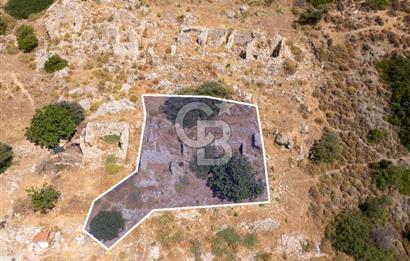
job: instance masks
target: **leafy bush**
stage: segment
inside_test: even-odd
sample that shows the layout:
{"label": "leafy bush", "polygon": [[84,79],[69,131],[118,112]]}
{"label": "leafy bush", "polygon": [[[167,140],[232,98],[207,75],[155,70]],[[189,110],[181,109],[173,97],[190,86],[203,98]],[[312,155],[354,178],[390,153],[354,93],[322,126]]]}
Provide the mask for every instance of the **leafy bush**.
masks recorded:
{"label": "leafy bush", "polygon": [[50,210],[54,208],[57,201],[60,195],[60,192],[55,189],[52,185],[42,184],[44,185],[40,188],[31,187],[30,189],[26,190],[31,201],[32,206],[35,211],[39,211],[42,213],[46,213]]}
{"label": "leafy bush", "polygon": [[392,108],[393,114],[390,120],[391,122],[399,127],[399,136],[402,144],[410,151],[410,59],[399,55],[397,55],[381,61],[378,66],[382,79],[387,82],[391,89],[392,93],[390,104]]}
{"label": "leafy bush", "polygon": [[364,215],[368,217],[370,221],[376,224],[381,224],[382,222],[383,224],[386,219],[389,212],[388,213],[388,208],[391,203],[390,199],[386,196],[382,196],[376,198],[370,197],[365,200],[365,201],[359,204],[359,208]]}
{"label": "leafy bush", "polygon": [[8,167],[12,164],[13,157],[12,148],[8,145],[0,142],[0,174],[5,172]]}
{"label": "leafy bush", "polygon": [[62,69],[68,66],[68,64],[66,60],[62,59],[59,55],[55,54],[56,55],[52,55],[46,62],[45,61],[44,68],[47,73],[53,73]]}
{"label": "leafy bush", "polygon": [[38,40],[34,32],[34,30],[31,26],[25,25],[21,25],[17,30],[17,41],[19,49],[23,50],[25,52],[29,52],[38,46]]}
{"label": "leafy bush", "polygon": [[359,211],[345,210],[339,215],[334,223],[328,226],[326,233],[326,237],[331,241],[333,247],[339,251],[345,252],[347,254],[352,256],[355,260],[384,261],[395,260],[395,256],[392,250],[386,250],[380,249],[375,245],[371,239],[370,233],[373,225],[372,220]]}
{"label": "leafy bush", "polygon": [[230,99],[232,95],[232,91],[224,85],[221,83],[213,81],[208,81],[210,82],[206,82],[199,86],[195,87],[188,87],[180,89],[176,91],[176,94],[183,95],[199,95],[217,97],[221,98]]}
{"label": "leafy bush", "polygon": [[302,25],[315,25],[319,23],[322,18],[323,11],[315,9],[309,9],[304,12],[300,14],[298,22]]}
{"label": "leafy bush", "polygon": [[314,163],[332,163],[336,160],[340,153],[342,148],[338,137],[335,133],[331,132],[325,132],[322,136],[319,141],[316,141],[313,145],[310,150],[309,157]]}
{"label": "leafy bush", "polygon": [[208,117],[202,110],[194,109],[187,113],[184,119],[183,126],[185,128],[190,128],[197,125],[196,124],[198,120],[212,119],[218,115],[220,109],[215,105],[222,102],[207,98],[198,98],[176,97],[169,97],[166,101],[163,110],[167,117],[167,119],[175,123],[176,117],[181,108],[190,103],[197,102],[205,103],[211,107],[214,112]]}
{"label": "leafy bush", "polygon": [[382,129],[370,129],[368,133],[368,141],[373,144],[378,144],[387,137],[387,131]]}
{"label": "leafy bush", "polygon": [[400,193],[405,195],[410,196],[410,168],[405,168],[395,165],[390,161],[385,160],[381,160],[380,162],[370,164],[369,166],[372,172],[372,179],[373,181],[379,189],[385,190],[392,187],[397,189]]}
{"label": "leafy bush", "polygon": [[48,105],[39,110],[37,110],[31,121],[31,126],[26,130],[26,134],[27,139],[34,143],[43,147],[51,148],[57,146],[59,143],[60,139],[64,139],[69,140],[75,132],[76,127],[84,118],[83,110],[78,104],[66,102],[59,103]]}
{"label": "leafy bush", "polygon": [[224,256],[229,260],[234,260],[236,255],[236,250],[239,245],[241,242],[241,238],[239,234],[231,227],[228,227],[216,233],[212,241],[212,252],[215,256],[219,256],[220,257]]}
{"label": "leafy bush", "polygon": [[7,23],[1,15],[0,17],[0,35],[5,35],[7,28]]}
{"label": "leafy bush", "polygon": [[315,7],[317,7],[321,5],[327,4],[333,2],[333,0],[309,0],[307,1]]}
{"label": "leafy bush", "polygon": [[105,135],[103,138],[104,141],[109,144],[118,144],[120,140],[120,136],[116,134],[111,134],[109,135]]}
{"label": "leafy bush", "polygon": [[388,0],[367,0],[367,3],[371,9],[376,10],[383,10],[387,8],[388,4]]}
{"label": "leafy bush", "polygon": [[91,220],[90,225],[90,232],[93,236],[99,240],[111,240],[117,237],[122,229],[124,228],[125,224],[124,220],[122,216],[121,212],[113,211],[108,211],[102,210]]}
{"label": "leafy bush", "polygon": [[27,19],[32,14],[38,13],[45,9],[46,9],[55,1],[53,0],[9,0],[5,7],[5,10],[12,16],[19,19]]}
{"label": "leafy bush", "polygon": [[264,187],[260,180],[256,180],[254,170],[246,157],[242,155],[234,155],[228,163],[224,165],[217,165],[212,167],[211,174],[207,181],[207,186],[209,186],[213,192],[215,196],[223,200],[238,202],[252,199],[262,194]]}

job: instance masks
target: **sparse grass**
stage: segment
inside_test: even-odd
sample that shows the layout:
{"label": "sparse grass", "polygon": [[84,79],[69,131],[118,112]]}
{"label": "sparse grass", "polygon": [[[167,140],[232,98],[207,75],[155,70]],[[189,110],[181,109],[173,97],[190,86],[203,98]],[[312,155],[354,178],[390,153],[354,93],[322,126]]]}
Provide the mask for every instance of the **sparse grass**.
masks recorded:
{"label": "sparse grass", "polygon": [[117,159],[116,158],[114,155],[108,155],[105,162],[105,170],[108,174],[113,175],[114,175],[122,171],[123,171],[123,166],[117,163]]}
{"label": "sparse grass", "polygon": [[105,135],[103,138],[104,142],[105,142],[109,144],[118,144],[120,140],[120,136],[116,134],[112,134],[108,135]]}
{"label": "sparse grass", "polygon": [[199,261],[202,253],[202,249],[201,242],[197,239],[191,241],[191,252],[193,255],[195,259],[195,261]]}
{"label": "sparse grass", "polygon": [[241,242],[241,238],[239,234],[231,227],[228,227],[216,233],[212,241],[212,253],[216,256],[225,258],[228,260],[235,260],[236,256],[236,250],[239,245]]}
{"label": "sparse grass", "polygon": [[257,237],[256,233],[252,232],[253,233],[249,233],[245,235],[243,241],[243,245],[248,248],[252,248],[256,245],[257,241]]}
{"label": "sparse grass", "polygon": [[283,68],[288,75],[293,75],[297,70],[298,64],[290,59],[286,58],[284,62],[283,63]]}
{"label": "sparse grass", "polygon": [[175,219],[173,215],[169,212],[157,217],[153,218],[154,227],[156,228],[155,233],[155,237],[158,241],[163,247],[167,247],[174,246],[183,240],[184,236],[183,230],[175,223]]}
{"label": "sparse grass", "polygon": [[93,102],[90,107],[90,111],[92,112],[96,112],[97,111],[99,107],[102,103],[101,101],[96,101],[98,102]]}

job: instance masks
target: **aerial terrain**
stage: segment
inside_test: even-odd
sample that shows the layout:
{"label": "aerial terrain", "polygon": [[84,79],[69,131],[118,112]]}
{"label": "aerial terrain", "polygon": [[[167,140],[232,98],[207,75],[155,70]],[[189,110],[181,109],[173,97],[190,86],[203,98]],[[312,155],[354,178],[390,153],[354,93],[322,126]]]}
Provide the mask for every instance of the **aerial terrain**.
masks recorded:
{"label": "aerial terrain", "polygon": [[[410,0],[209,0],[169,1],[165,0],[0,0],[0,260],[332,260],[410,260]],[[205,169],[186,166],[194,154],[176,140],[172,122],[168,117],[167,100],[159,95],[195,95],[225,99],[256,105],[247,109],[238,104],[231,108],[231,115],[225,114],[218,116],[237,127],[232,146],[236,153],[232,161],[218,168]],[[155,196],[177,206],[205,201],[212,205],[242,202],[262,202],[257,204],[155,211],[108,251],[84,231],[84,225],[109,245],[129,230],[128,220],[141,219],[132,210],[145,210],[144,203],[155,203]],[[94,201],[140,167],[144,175],[129,176],[137,182],[117,191],[109,203]],[[244,176],[248,182],[237,181],[238,194],[218,179],[216,174]],[[144,123],[144,96],[159,100],[147,112],[153,120]],[[107,210],[92,214],[92,220],[87,219],[94,203]],[[263,146],[254,140],[263,139]],[[260,122],[255,116],[257,106]]]}

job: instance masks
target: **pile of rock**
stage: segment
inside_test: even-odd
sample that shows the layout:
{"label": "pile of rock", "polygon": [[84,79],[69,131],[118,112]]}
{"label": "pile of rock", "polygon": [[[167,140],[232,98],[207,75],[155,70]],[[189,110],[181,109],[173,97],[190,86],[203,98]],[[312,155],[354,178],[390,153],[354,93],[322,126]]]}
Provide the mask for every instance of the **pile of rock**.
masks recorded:
{"label": "pile of rock", "polygon": [[[129,143],[129,127],[128,123],[120,122],[89,122],[86,126],[81,132],[79,138],[72,141],[79,146],[83,155],[85,159],[100,159],[104,155],[114,155],[118,159],[125,160]],[[119,141],[118,146],[105,147],[102,141],[106,135],[115,135],[119,136]]]}

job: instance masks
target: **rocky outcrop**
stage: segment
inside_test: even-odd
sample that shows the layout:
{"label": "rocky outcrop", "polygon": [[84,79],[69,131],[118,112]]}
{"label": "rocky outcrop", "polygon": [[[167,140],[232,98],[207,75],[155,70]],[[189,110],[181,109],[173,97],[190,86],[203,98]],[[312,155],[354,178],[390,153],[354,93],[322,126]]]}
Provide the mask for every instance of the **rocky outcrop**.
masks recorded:
{"label": "rocky outcrop", "polygon": [[108,113],[113,114],[126,110],[134,111],[136,109],[134,103],[126,99],[122,99],[120,100],[116,100],[101,104],[96,112],[91,115],[89,119],[93,119],[97,117]]}

